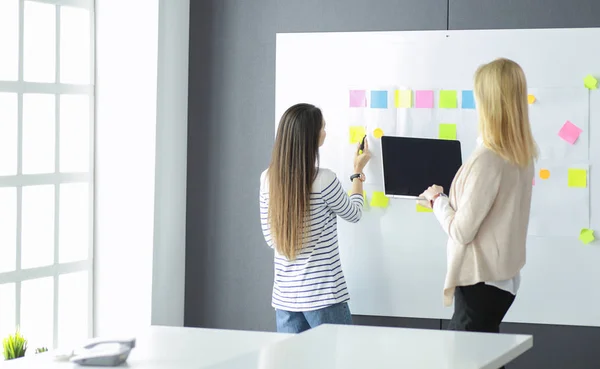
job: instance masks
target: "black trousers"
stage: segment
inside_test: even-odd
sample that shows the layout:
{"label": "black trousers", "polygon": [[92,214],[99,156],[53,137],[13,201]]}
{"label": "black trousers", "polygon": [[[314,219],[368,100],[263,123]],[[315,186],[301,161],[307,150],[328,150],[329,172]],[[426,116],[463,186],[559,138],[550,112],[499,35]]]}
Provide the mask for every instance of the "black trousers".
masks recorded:
{"label": "black trousers", "polygon": [[460,331],[499,333],[500,324],[514,301],[515,296],[508,292],[482,282],[471,286],[460,286],[455,289],[454,302],[455,307],[454,312],[448,327],[449,330]]}

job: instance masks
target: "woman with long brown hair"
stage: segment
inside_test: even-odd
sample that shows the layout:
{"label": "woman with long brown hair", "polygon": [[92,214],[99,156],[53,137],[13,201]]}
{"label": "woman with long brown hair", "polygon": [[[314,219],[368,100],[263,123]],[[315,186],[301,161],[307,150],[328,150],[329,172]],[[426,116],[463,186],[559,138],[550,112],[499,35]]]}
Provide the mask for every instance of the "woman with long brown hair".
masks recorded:
{"label": "woman with long brown hair", "polygon": [[364,201],[363,194],[364,168],[371,157],[366,139],[362,153],[358,147],[353,159],[354,173],[350,178],[352,187],[349,196],[344,190],[336,175],[330,170],[319,168],[319,147],[326,141],[325,123],[321,110],[311,104],[298,104],[289,108],[282,116],[279,124],[269,167],[260,177],[260,211],[262,230],[267,244],[274,249],[274,284],[272,296],[272,305],[276,311],[277,332],[298,333],[321,324],[351,324],[351,316],[347,302],[349,298],[340,260],[337,236],[337,216],[349,222],[358,222],[361,218]]}

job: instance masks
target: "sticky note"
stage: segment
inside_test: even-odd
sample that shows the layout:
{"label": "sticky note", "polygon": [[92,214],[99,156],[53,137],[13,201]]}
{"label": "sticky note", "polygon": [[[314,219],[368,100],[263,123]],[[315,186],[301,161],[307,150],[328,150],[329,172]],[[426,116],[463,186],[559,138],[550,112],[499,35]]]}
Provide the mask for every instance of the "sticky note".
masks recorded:
{"label": "sticky note", "polygon": [[582,188],[586,188],[587,186],[587,170],[583,169],[575,169],[571,168],[569,169],[568,170],[568,187]]}
{"label": "sticky note", "polygon": [[377,108],[386,109],[388,106],[388,92],[386,91],[371,91],[371,108]]}
{"label": "sticky note", "polygon": [[412,106],[412,91],[410,90],[396,90],[395,93],[395,107],[400,108],[411,108]]}
{"label": "sticky note", "polygon": [[366,107],[367,105],[366,92],[365,90],[350,90],[350,92],[349,96],[350,100],[349,103],[350,107]]}
{"label": "sticky note", "polygon": [[421,205],[417,203],[416,206],[416,211],[419,213],[429,213],[433,212],[433,210],[427,207]]}
{"label": "sticky note", "polygon": [[591,75],[589,75],[584,78],[584,86],[589,89],[597,89],[598,80],[594,77]]}
{"label": "sticky note", "polygon": [[379,139],[384,135],[384,131],[380,128],[376,128],[373,132],[373,136],[378,139]]}
{"label": "sticky note", "polygon": [[547,169],[541,169],[539,173],[540,178],[544,180],[550,178],[550,171]]}
{"label": "sticky note", "polygon": [[365,128],[364,126],[351,126],[349,129],[349,142],[352,144],[361,142],[366,133]]}
{"label": "sticky note", "polygon": [[532,186],[535,186],[535,176],[532,180]]}
{"label": "sticky note", "polygon": [[536,99],[537,98],[533,95],[529,94],[528,97],[528,103],[531,104],[535,103]]}
{"label": "sticky note", "polygon": [[433,98],[434,100],[434,95],[433,91],[429,90],[421,90],[415,92],[415,107],[418,108],[432,108],[434,107]]}
{"label": "sticky note", "polygon": [[372,207],[386,208],[387,207],[389,202],[389,198],[385,196],[384,192],[373,191],[370,203],[371,208]]}
{"label": "sticky note", "polygon": [[453,90],[441,90],[440,92],[439,105],[440,108],[447,108],[451,109],[453,108],[457,108],[457,92]]}
{"label": "sticky note", "polygon": [[452,140],[456,140],[457,134],[456,125],[454,124],[449,124],[443,123],[439,125],[439,138],[441,139]]}
{"label": "sticky note", "polygon": [[590,229],[585,229],[585,228],[580,231],[579,240],[584,244],[588,244],[594,241],[595,239],[594,235],[594,231]]}
{"label": "sticky note", "polygon": [[475,102],[474,95],[472,90],[463,90],[462,93],[462,108],[465,109],[475,109]]}
{"label": "sticky note", "polygon": [[569,121],[567,121],[562,127],[559,132],[558,135],[564,140],[571,144],[574,144],[582,132],[582,129],[581,129]]}

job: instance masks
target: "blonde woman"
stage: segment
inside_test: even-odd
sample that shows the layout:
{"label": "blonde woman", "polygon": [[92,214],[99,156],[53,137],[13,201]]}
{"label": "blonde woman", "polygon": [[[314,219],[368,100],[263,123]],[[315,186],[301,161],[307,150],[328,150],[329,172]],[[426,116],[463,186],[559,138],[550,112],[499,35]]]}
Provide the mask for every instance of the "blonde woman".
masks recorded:
{"label": "blonde woman", "polygon": [[364,168],[371,157],[366,140],[363,153],[357,150],[353,158],[354,174],[348,179],[352,182],[351,195],[346,193],[336,175],[332,171],[318,167],[319,147],[325,143],[325,123],[321,110],[311,104],[298,104],[289,108],[283,115],[279,124],[269,168],[261,174],[260,195],[260,212],[262,229],[267,244],[275,249],[274,266],[275,275],[272,296],[272,305],[276,311],[277,332],[299,333],[322,324],[351,324],[351,314],[347,303],[349,297],[339,255],[337,233],[337,217],[352,222],[358,222],[362,216]]}
{"label": "blonde woman", "polygon": [[444,189],[436,185],[430,187],[420,196],[426,199],[421,205],[433,208],[436,217],[449,238],[447,246],[447,271],[444,289],[444,302],[448,306],[454,301],[454,312],[448,329],[461,331],[498,332],[500,324],[515,299],[520,283],[520,271],[526,262],[526,241],[532,193],[532,181],[537,150],[532,134],[528,115],[527,84],[523,70],[517,63],[506,59],[498,59],[480,67],[476,72],[474,90],[479,119],[479,139],[477,148],[455,175],[448,198],[444,193]]}

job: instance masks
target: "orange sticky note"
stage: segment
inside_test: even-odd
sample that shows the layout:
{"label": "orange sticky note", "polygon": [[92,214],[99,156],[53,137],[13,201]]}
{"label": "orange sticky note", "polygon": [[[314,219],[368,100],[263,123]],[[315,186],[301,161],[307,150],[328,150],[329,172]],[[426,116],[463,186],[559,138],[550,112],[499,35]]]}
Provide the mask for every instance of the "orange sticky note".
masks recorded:
{"label": "orange sticky note", "polygon": [[540,178],[545,180],[549,178],[550,176],[550,171],[546,169],[541,169],[539,173]]}

